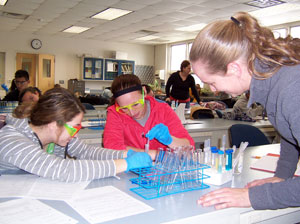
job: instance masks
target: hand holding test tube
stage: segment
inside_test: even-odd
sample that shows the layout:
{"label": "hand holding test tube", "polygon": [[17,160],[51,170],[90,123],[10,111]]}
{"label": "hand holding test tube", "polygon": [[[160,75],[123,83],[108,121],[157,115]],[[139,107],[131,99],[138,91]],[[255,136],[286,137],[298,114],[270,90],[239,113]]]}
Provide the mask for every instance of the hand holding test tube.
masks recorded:
{"label": "hand holding test tube", "polygon": [[156,139],[161,143],[165,145],[169,145],[171,144],[173,140],[170,134],[167,126],[161,123],[156,125],[146,134],[146,136],[149,140]]}

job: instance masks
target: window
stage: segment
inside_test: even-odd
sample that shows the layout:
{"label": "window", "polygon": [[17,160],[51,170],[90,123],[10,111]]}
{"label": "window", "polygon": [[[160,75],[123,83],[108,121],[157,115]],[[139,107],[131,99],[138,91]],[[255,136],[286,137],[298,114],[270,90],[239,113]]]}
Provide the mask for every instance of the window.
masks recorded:
{"label": "window", "polygon": [[286,28],[282,28],[280,29],[276,29],[272,30],[274,35],[276,39],[280,37],[283,38],[285,38],[287,35],[287,29]]}
{"label": "window", "polygon": [[300,26],[295,26],[297,27],[291,27],[290,31],[290,35],[294,38],[300,38]]}
{"label": "window", "polygon": [[190,52],[190,51],[193,43],[189,43],[188,46],[188,57]]}
{"label": "window", "polygon": [[182,44],[178,45],[172,45],[171,48],[171,71],[175,71],[180,70],[180,66],[182,62],[182,61],[187,59],[186,54],[186,44]]}
{"label": "window", "polygon": [[196,74],[190,74],[194,77],[195,80],[195,84],[199,84],[202,89],[204,86],[204,84]]}

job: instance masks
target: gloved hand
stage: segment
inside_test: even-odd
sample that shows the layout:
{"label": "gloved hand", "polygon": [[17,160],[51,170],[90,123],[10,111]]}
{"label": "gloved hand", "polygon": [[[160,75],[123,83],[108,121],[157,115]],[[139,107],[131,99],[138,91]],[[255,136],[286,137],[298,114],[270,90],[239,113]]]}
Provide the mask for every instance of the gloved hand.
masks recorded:
{"label": "gloved hand", "polygon": [[161,143],[165,145],[169,145],[171,144],[173,140],[169,132],[168,127],[161,123],[156,125],[146,134],[147,139],[148,137],[150,141],[151,140],[155,138]]}
{"label": "gloved hand", "polygon": [[147,153],[143,152],[134,152],[133,150],[129,150],[127,154],[127,158],[125,158],[125,159],[127,163],[127,167],[126,172],[127,172],[132,169],[138,168],[149,167],[152,165],[152,160],[150,156]]}

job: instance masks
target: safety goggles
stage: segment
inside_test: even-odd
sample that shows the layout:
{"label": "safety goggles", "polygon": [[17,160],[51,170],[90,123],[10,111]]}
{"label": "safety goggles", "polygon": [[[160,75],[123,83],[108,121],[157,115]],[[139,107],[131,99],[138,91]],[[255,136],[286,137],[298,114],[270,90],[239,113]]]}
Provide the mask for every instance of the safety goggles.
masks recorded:
{"label": "safety goggles", "polygon": [[142,88],[142,98],[135,102],[131,104],[125,106],[121,106],[121,108],[116,102],[115,104],[117,113],[118,112],[126,112],[130,110],[134,110],[139,108],[140,105],[144,105],[144,92]]}
{"label": "safety goggles", "polygon": [[74,137],[79,131],[82,127],[82,125],[80,124],[76,126],[72,126],[68,124],[64,124],[64,126],[67,131],[71,137]]}

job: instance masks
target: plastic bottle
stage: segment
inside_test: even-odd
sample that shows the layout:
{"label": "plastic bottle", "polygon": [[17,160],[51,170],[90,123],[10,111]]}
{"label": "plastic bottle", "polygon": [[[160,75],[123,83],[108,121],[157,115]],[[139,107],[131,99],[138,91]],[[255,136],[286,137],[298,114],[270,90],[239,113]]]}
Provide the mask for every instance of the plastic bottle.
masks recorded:
{"label": "plastic bottle", "polygon": [[227,149],[225,152],[225,157],[226,161],[225,166],[225,170],[231,170],[232,168],[232,159],[233,149]]}

